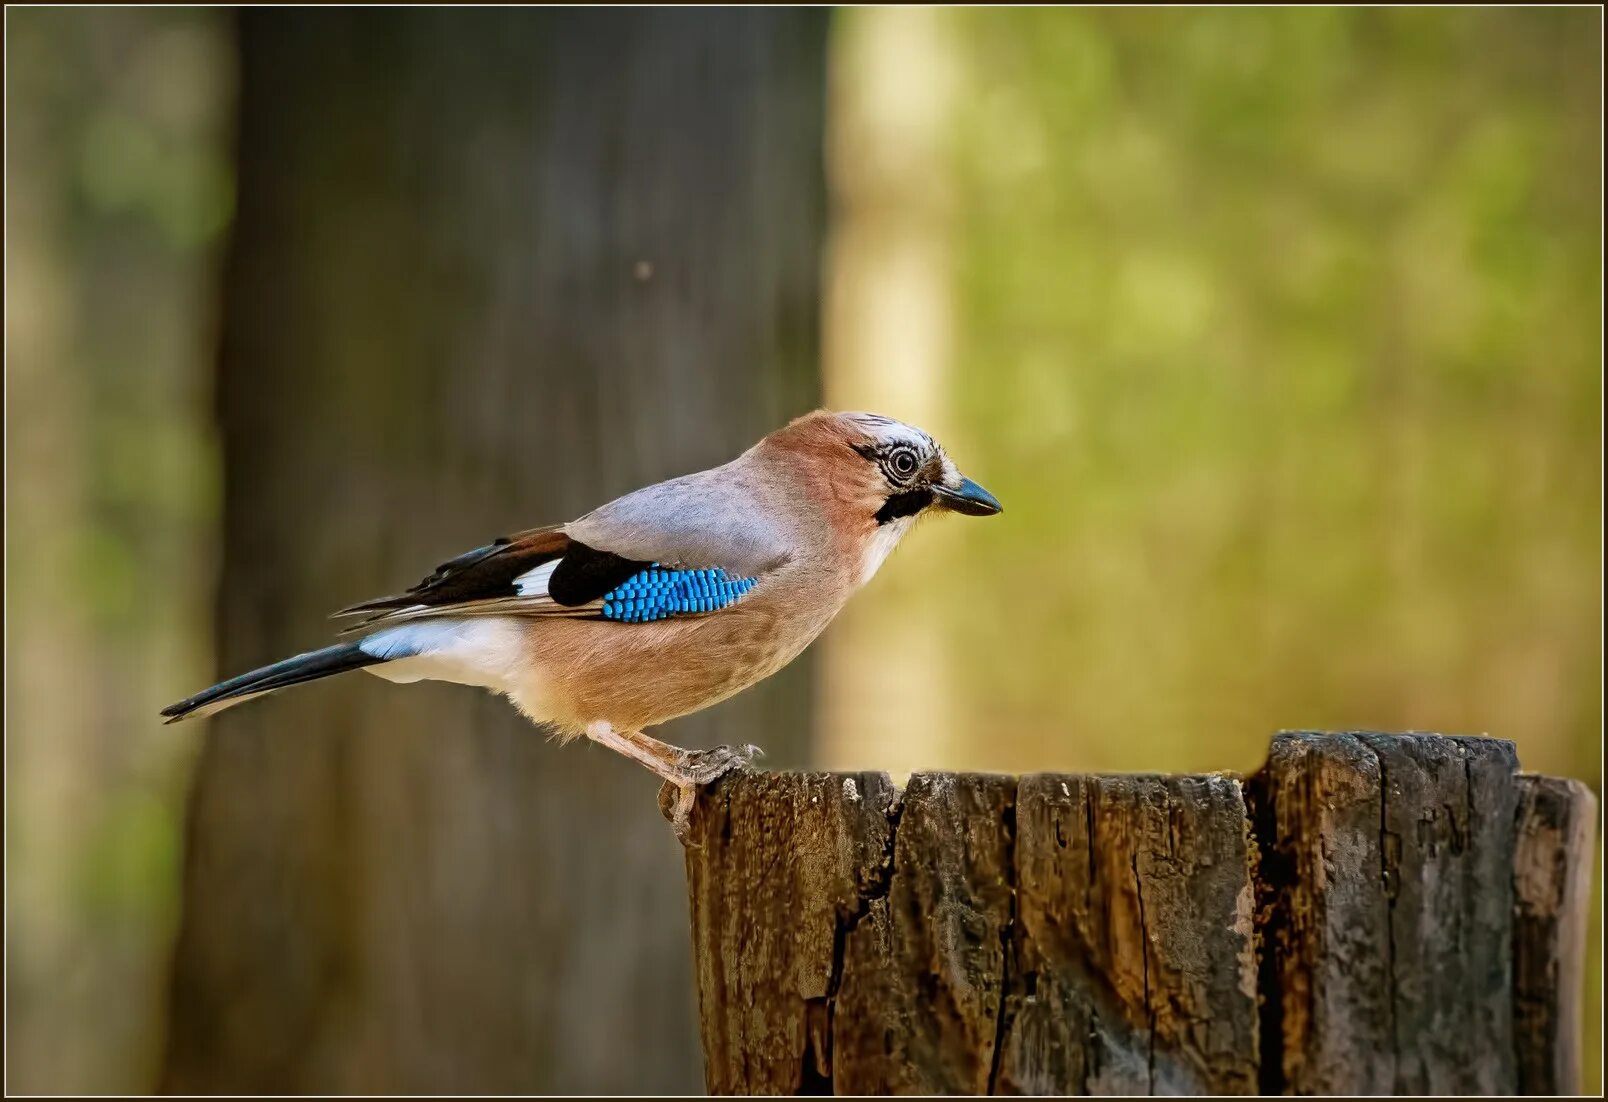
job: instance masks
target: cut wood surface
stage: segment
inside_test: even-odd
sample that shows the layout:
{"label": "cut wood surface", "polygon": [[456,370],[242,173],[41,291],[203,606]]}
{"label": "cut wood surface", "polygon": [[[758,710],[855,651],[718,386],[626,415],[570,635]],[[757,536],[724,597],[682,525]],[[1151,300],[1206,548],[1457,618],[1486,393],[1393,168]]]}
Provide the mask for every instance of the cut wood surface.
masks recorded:
{"label": "cut wood surface", "polygon": [[1487,738],[1289,732],[1275,737],[1267,765],[1254,776],[916,774],[901,792],[883,773],[741,773],[701,792],[686,856],[707,1087],[713,1093],[1169,1094],[1206,1093],[1558,1093],[1578,1089],[1581,966],[1596,803],[1582,784],[1519,774],[1512,743]]}

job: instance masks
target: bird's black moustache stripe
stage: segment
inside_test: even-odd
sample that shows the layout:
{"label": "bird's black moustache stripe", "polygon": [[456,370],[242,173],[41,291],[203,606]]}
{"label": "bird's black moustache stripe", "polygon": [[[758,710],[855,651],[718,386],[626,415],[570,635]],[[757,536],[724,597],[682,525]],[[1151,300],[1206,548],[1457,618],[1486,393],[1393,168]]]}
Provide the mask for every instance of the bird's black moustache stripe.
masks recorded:
{"label": "bird's black moustache stripe", "polygon": [[914,489],[893,494],[888,497],[875,515],[875,519],[880,526],[902,517],[913,516],[929,506],[934,499],[929,489]]}

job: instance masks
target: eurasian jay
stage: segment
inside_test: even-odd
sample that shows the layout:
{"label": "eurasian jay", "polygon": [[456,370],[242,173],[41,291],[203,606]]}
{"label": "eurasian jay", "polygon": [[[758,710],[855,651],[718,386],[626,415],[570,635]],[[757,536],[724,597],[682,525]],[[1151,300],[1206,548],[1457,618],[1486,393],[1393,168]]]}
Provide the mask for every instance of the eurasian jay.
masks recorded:
{"label": "eurasian jay", "polygon": [[960,473],[932,437],[915,427],[876,414],[817,411],[800,417],[724,465],[630,492],[568,524],[522,531],[452,559],[405,593],[356,604],[335,615],[363,617],[346,631],[361,638],[291,657],[218,684],[163,710],[169,722],[206,715],[286,687],[361,668],[399,684],[428,678],[478,686],[507,695],[529,719],[556,729],[561,742],[583,735],[647,767],[675,789],[672,821],[683,834],[696,788],[751,760],[756,747],[688,751],[645,735],[643,729],[708,707],[780,670],[817,637],[855,591],[870,579],[919,516],[936,509],[983,517],[1002,511],[994,496]]}

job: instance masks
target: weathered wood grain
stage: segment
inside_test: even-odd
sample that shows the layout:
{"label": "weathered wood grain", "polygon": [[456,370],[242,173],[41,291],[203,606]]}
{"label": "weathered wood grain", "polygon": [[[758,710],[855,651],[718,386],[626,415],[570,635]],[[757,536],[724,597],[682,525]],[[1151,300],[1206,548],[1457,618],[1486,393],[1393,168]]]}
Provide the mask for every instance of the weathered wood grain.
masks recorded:
{"label": "weathered wood grain", "polygon": [[1516,1085],[1511,989],[1512,889],[1517,762],[1511,743],[1493,739],[1416,735],[1283,733],[1275,739],[1268,763],[1252,785],[1262,864],[1261,919],[1267,944],[1262,969],[1264,1008],[1263,1090],[1302,1093],[1505,1093]]}
{"label": "weathered wood grain", "polygon": [[1015,1093],[1254,1093],[1257,1086],[1257,1023],[1250,858],[1240,781],[1230,776],[1036,776],[1021,779],[1017,804],[1018,956],[999,1089]]}
{"label": "weathered wood grain", "polygon": [[1578,1088],[1581,974],[1596,805],[1583,784],[1519,775],[1512,745],[1501,740],[1409,734],[1285,732],[1275,739],[1266,765],[1254,777],[917,774],[902,794],[881,774],[738,774],[701,793],[687,856],[707,1080],[711,1092],[909,1094],[1561,1093]]}
{"label": "weathered wood grain", "polygon": [[1384,888],[1378,757],[1358,738],[1282,734],[1274,740],[1268,762],[1249,784],[1259,850],[1258,919],[1262,940],[1259,987],[1263,993],[1261,1077],[1264,1093],[1312,1091],[1318,1083],[1345,1081],[1356,1093],[1388,1093],[1394,1076],[1393,1053],[1381,1036],[1390,1019],[1387,959],[1381,949],[1389,943],[1389,905]]}
{"label": "weathered wood grain", "polygon": [[917,774],[901,797],[883,775],[793,774],[731,777],[701,795],[687,857],[709,1089],[715,1093],[1250,1093],[1258,1085],[1250,854],[1240,782],[1232,777],[1086,777]]}
{"label": "weathered wood grain", "polygon": [[692,933],[707,1085],[711,1093],[814,1094],[831,1076],[833,1009],[842,975],[846,940],[863,923],[870,905],[886,896],[899,795],[885,774],[772,773],[739,775],[706,790],[693,814],[686,863],[693,904]]}
{"label": "weathered wood grain", "polygon": [[870,901],[866,919],[849,933],[833,1022],[832,1084],[838,1093],[989,1094],[1004,1003],[1014,914],[1012,842],[1016,778],[981,775],[916,774],[906,790],[898,822],[891,877],[886,895]]}
{"label": "weathered wood grain", "polygon": [[1597,803],[1587,786],[1578,781],[1528,775],[1518,777],[1519,796],[1514,874],[1513,1003],[1519,1093],[1546,1095],[1569,1094],[1580,1092],[1581,989],[1584,974],[1589,891],[1597,820]]}

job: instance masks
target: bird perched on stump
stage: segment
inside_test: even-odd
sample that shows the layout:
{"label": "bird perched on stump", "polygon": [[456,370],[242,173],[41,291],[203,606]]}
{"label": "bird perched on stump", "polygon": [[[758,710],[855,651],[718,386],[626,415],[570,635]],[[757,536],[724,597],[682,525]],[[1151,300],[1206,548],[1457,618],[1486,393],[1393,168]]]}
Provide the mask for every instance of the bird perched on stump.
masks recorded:
{"label": "bird perched on stump", "polygon": [[684,750],[647,736],[645,729],[715,704],[781,669],[817,637],[856,589],[868,581],[919,516],[940,509],[979,517],[1001,512],[997,499],[958,471],[932,436],[914,427],[876,414],[817,411],[800,417],[722,466],[672,479],[629,493],[567,524],[522,531],[452,559],[405,593],[363,602],[335,614],[362,618],[346,631],[360,638],[295,656],[215,685],[162,711],[169,722],[206,715],[280,689],[360,668],[397,683],[431,679],[482,687],[506,695],[530,720],[555,728],[563,742],[583,735],[647,767],[673,787],[672,823],[683,837],[696,788],[749,761],[756,747]]}

